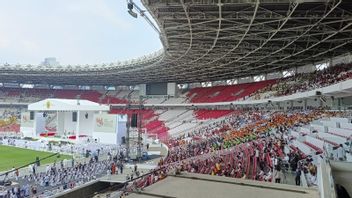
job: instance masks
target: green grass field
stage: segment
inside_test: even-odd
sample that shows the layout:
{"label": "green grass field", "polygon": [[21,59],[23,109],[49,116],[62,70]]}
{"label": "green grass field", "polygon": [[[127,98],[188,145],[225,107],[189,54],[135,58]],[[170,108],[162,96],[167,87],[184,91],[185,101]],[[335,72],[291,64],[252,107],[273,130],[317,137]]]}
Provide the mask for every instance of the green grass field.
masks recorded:
{"label": "green grass field", "polygon": [[[31,162],[35,161],[36,157],[39,157],[40,159],[44,158],[53,154],[54,153],[37,151],[32,150],[13,147],[0,145],[0,171],[4,171],[12,169],[12,167],[19,167],[27,164]],[[71,159],[72,157],[68,155],[60,155],[60,159],[56,156],[51,157],[42,161],[41,160],[41,165],[44,164],[51,163],[55,162],[55,159],[58,163],[60,160],[67,159]]]}

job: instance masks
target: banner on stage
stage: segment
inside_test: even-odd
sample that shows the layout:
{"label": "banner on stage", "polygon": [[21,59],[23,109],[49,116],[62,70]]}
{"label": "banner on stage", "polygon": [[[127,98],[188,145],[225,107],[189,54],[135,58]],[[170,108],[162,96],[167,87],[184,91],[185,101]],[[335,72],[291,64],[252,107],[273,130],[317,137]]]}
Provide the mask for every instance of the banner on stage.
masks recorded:
{"label": "banner on stage", "polygon": [[34,120],[30,120],[30,112],[22,112],[21,117],[21,127],[33,127],[34,123]]}
{"label": "banner on stage", "polygon": [[94,123],[95,121],[94,127],[94,131],[97,132],[114,133],[116,133],[116,115],[104,114],[97,114],[99,115],[95,115],[95,118]]}

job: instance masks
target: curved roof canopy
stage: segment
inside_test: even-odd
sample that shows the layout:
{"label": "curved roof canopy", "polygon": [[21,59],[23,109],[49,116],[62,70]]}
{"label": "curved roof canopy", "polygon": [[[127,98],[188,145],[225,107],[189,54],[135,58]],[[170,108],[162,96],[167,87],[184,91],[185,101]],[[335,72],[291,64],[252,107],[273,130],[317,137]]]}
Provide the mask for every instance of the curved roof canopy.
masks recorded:
{"label": "curved roof canopy", "polygon": [[128,62],[103,65],[97,65],[54,67],[48,68],[37,66],[6,65],[0,66],[0,82],[33,83],[37,84],[106,85],[130,85],[142,83],[163,82],[175,82],[179,83],[212,81],[229,79],[273,72],[304,65],[327,59],[350,52],[352,48],[352,1],[348,0],[164,0],[141,0],[155,20],[161,31],[160,37],[164,46],[164,50],[145,57]]}

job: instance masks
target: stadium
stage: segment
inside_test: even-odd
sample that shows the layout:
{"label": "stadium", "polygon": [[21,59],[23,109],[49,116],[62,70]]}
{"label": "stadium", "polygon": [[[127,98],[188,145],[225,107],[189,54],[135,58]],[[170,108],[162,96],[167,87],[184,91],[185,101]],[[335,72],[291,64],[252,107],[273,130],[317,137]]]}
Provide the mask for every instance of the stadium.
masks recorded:
{"label": "stadium", "polygon": [[[1,51],[8,41],[0,40],[0,198],[49,197],[103,197],[118,198],[167,197],[171,198],[216,197],[246,197],[345,198],[352,197],[352,1],[348,0],[129,0],[117,2],[124,10],[123,14],[139,25],[143,24],[157,36],[162,48],[153,52],[132,59],[93,64],[60,64],[53,58],[46,58],[42,64],[28,64],[19,59],[20,64],[3,62],[13,49]],[[139,32],[139,38],[131,38],[122,48],[127,51],[132,47],[132,40],[148,40],[147,33]],[[83,14],[84,4],[69,8],[77,15]],[[111,17],[104,7],[101,15],[101,7],[96,7],[96,16]],[[35,46],[27,43],[30,50],[25,52],[29,54],[38,50]],[[148,46],[139,43],[137,50]],[[71,54],[75,50],[61,49]],[[67,42],[75,40],[67,36]],[[3,33],[0,27],[0,38]]]}

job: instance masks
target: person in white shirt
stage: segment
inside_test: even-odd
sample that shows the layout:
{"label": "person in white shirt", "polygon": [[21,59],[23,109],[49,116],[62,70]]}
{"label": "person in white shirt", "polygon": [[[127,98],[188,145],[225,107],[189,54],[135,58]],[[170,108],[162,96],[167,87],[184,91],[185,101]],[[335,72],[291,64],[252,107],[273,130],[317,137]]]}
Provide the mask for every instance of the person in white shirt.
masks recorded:
{"label": "person in white shirt", "polygon": [[46,173],[48,174],[50,171],[50,166],[48,164],[46,167]]}
{"label": "person in white shirt", "polygon": [[107,175],[107,179],[109,179],[110,181],[111,177],[111,172],[108,168],[106,171]]}
{"label": "person in white shirt", "polygon": [[317,183],[317,178],[316,174],[310,174],[309,178],[310,182],[311,185],[315,185],[316,187]]}
{"label": "person in white shirt", "polygon": [[264,176],[264,180],[266,181],[270,181],[271,177],[272,177],[272,173],[270,169],[267,174]]}
{"label": "person in white shirt", "polygon": [[255,152],[255,156],[257,160],[257,164],[259,161],[259,151],[256,147]]}
{"label": "person in white shirt", "polygon": [[337,156],[338,160],[343,161],[345,158],[345,151],[342,144],[340,144],[339,148],[337,150]]}
{"label": "person in white shirt", "polygon": [[349,138],[349,152],[351,156],[352,154],[352,134]]}
{"label": "person in white shirt", "polygon": [[273,161],[274,167],[277,167],[278,165],[278,158],[277,157],[273,157]]}
{"label": "person in white shirt", "polygon": [[29,173],[33,173],[33,169],[31,163],[28,167],[28,171]]}

